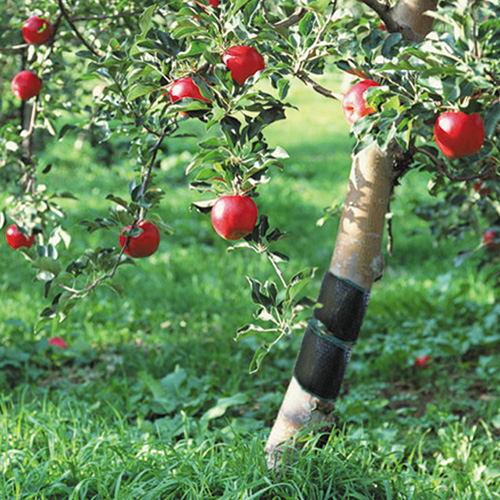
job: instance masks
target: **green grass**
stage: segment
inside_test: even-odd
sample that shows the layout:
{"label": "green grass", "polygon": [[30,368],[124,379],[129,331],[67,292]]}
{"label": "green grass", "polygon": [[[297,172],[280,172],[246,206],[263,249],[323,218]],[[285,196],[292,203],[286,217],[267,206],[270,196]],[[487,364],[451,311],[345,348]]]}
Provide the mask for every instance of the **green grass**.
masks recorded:
{"label": "green grass", "polygon": [[[233,340],[237,328],[252,320],[253,308],[245,276],[274,280],[269,264],[249,252],[226,253],[227,244],[214,234],[208,217],[189,211],[189,204],[199,196],[187,188],[183,173],[196,141],[169,144],[174,156],[164,159],[156,177],[168,193],[160,213],[176,230],[176,235],[163,239],[159,254],[121,269],[116,279],[124,285],[123,297],[103,288],[77,307],[66,322],[49,324],[34,334],[33,325],[45,304],[41,287],[32,283],[32,273],[23,258],[2,244],[4,263],[0,285],[0,499],[38,500],[289,499],[500,499],[500,354],[500,311],[493,288],[471,262],[453,268],[455,242],[434,243],[426,227],[412,212],[416,203],[427,199],[425,174],[410,173],[398,189],[392,207],[394,215],[395,255],[387,258],[386,276],[375,285],[359,342],[354,351],[336,410],[337,427],[321,448],[314,433],[303,434],[304,448],[277,473],[268,472],[262,449],[290,377],[301,334],[281,341],[256,375],[248,375],[249,362],[260,339]],[[290,96],[301,112],[291,110],[287,121],[275,124],[267,131],[270,143],[283,146],[291,154],[285,169],[260,190],[259,208],[292,237],[282,243],[282,250],[292,257],[284,272],[289,275],[308,265],[319,269],[308,290],[314,296],[331,257],[338,221],[330,218],[321,228],[317,223],[326,207],[343,201],[350,164],[351,139],[337,102],[329,101],[296,84]],[[55,165],[44,180],[56,189],[76,188],[80,202],[64,201],[74,245],[64,260],[81,251],[84,244],[116,245],[116,232],[87,234],[75,225],[83,205],[87,216],[105,215],[109,204],[103,198],[120,184],[123,197],[134,174],[132,162],[123,157],[106,169],[87,143],[77,150],[74,136],[46,151],[45,160]],[[63,336],[70,346],[65,352],[49,347],[47,339],[53,335]],[[434,358],[428,370],[415,370],[414,357],[428,354]],[[476,245],[476,234],[460,245]]]}

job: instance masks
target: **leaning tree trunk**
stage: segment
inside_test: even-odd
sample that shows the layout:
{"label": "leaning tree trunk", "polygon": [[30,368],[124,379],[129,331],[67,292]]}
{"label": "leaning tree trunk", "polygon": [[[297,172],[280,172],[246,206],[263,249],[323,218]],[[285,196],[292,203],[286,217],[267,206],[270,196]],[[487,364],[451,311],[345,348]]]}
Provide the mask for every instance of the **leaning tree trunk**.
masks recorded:
{"label": "leaning tree trunk", "polygon": [[[325,273],[318,298],[321,307],[314,311],[313,318],[308,324],[296,362],[292,378],[266,446],[270,465],[275,465],[286,444],[295,445],[292,438],[301,430],[315,426],[330,427],[333,420],[334,403],[338,396],[353,346],[356,344],[367,307],[371,288],[375,280],[381,276],[383,268],[382,244],[386,213],[399,167],[398,156],[390,151],[380,151],[376,145],[359,152],[353,159],[348,189],[334,251],[329,270]],[[432,21],[424,12],[436,8],[438,0],[400,0],[393,8],[388,10],[380,4],[380,16],[388,25],[398,28],[406,39],[421,40],[431,29]],[[361,0],[373,7],[373,1]]]}

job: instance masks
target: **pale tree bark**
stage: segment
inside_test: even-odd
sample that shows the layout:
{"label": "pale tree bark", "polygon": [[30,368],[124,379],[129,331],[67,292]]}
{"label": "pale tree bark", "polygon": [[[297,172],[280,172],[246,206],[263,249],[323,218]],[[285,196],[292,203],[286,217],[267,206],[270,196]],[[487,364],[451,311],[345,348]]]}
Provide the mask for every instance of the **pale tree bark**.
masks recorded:
{"label": "pale tree bark", "polygon": [[[382,242],[386,215],[395,180],[401,168],[399,154],[390,150],[382,151],[376,146],[371,146],[353,157],[349,185],[330,267],[324,277],[318,301],[324,305],[315,311],[314,316],[305,333],[292,378],[267,443],[266,450],[271,467],[278,465],[285,447],[295,448],[294,438],[299,431],[313,427],[332,427],[334,404],[339,392],[351,351],[357,339],[368,303],[370,291],[375,280],[381,277],[383,268]],[[432,27],[432,18],[425,15],[426,11],[436,9],[438,0],[400,0],[392,8],[375,0],[360,0],[376,12],[407,39],[422,40]]]}

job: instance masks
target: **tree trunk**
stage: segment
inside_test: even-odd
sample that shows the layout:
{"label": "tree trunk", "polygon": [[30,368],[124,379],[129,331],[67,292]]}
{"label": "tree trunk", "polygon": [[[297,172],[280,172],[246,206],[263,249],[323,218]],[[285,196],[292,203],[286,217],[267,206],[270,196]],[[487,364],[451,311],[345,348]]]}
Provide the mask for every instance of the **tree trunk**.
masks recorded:
{"label": "tree trunk", "polygon": [[[295,371],[267,443],[266,452],[273,454],[284,441],[292,437],[302,428],[331,423],[335,400],[338,395],[352,347],[357,339],[368,301],[369,292],[374,281],[382,275],[383,263],[381,251],[386,212],[388,207],[394,180],[394,173],[390,156],[375,147],[361,151],[353,160],[348,191],[344,206],[334,252],[329,270],[325,275],[319,300],[324,306],[316,311],[298,357]],[[337,288],[337,293],[330,294],[331,288]]]}
{"label": "tree trunk", "polygon": [[[333,255],[329,270],[324,277],[318,300],[322,307],[314,311],[314,317],[307,327],[292,378],[266,446],[270,467],[276,466],[287,444],[295,448],[294,438],[300,430],[314,427],[332,427],[334,403],[338,396],[352,349],[357,341],[368,303],[372,283],[383,274],[383,257],[381,251],[385,218],[398,169],[396,155],[373,146],[362,151],[353,157],[349,185]],[[412,40],[422,40],[432,27],[432,18],[424,14],[427,10],[436,10],[438,0],[400,0],[388,13],[400,27],[404,38]]]}

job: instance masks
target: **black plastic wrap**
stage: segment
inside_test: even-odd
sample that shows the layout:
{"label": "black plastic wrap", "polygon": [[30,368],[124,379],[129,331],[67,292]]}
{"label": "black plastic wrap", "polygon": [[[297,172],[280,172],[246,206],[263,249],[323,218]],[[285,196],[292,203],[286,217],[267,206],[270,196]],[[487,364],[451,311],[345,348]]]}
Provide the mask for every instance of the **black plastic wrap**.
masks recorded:
{"label": "black plastic wrap", "polygon": [[351,347],[343,346],[319,331],[317,322],[313,320],[308,324],[295,365],[294,374],[301,387],[312,395],[324,400],[333,401],[337,399],[351,353]]}
{"label": "black plastic wrap", "polygon": [[366,291],[345,280],[339,278],[327,271],[323,278],[318,300],[322,307],[314,310],[314,317],[321,322],[334,337],[342,341],[353,345],[357,342],[359,334],[369,302],[370,294]]}

